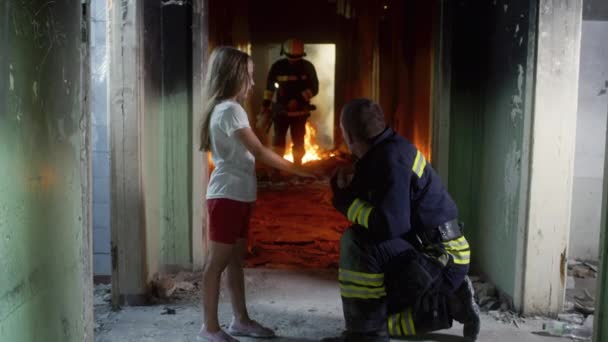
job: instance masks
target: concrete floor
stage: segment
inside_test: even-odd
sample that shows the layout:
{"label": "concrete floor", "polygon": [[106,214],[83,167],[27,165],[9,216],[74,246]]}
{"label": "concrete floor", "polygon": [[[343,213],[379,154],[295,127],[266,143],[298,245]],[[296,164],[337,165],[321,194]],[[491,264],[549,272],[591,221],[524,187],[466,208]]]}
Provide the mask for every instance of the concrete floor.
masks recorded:
{"label": "concrete floor", "polygon": [[[253,318],[275,329],[279,338],[272,340],[277,342],[316,341],[322,337],[340,334],[343,324],[340,300],[335,271],[303,271],[248,269],[246,273],[246,284],[250,313]],[[195,341],[201,318],[198,296],[187,296],[169,303],[145,307],[129,307],[117,312],[111,312],[108,304],[97,296],[95,310],[97,325],[95,342],[166,341],[176,342]],[[540,331],[543,319],[539,318],[527,319],[515,318],[516,323],[504,323],[495,319],[492,315],[484,314],[481,334],[478,341],[507,342],[517,341],[519,342],[564,341],[569,339],[541,336],[534,333]],[[415,341],[461,342],[461,325],[456,322],[452,329],[429,335]],[[222,294],[220,309],[220,319],[223,324],[229,324],[231,313],[229,299],[226,294]],[[162,315],[166,307],[177,310],[174,315]],[[253,341],[255,339],[240,338],[242,342]]]}

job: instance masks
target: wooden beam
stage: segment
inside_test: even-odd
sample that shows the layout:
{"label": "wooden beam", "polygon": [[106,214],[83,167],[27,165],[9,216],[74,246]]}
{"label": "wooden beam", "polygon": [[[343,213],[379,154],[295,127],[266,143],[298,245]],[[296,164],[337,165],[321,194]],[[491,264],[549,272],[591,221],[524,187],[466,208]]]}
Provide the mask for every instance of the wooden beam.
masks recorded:
{"label": "wooden beam", "polygon": [[193,69],[192,142],[192,212],[192,264],[195,269],[201,269],[204,263],[205,250],[207,214],[205,197],[208,179],[208,173],[209,167],[206,153],[199,151],[199,142],[201,113],[204,105],[202,101],[202,92],[209,53],[209,11],[208,0],[198,0],[193,2],[193,21],[192,25],[193,45]]}
{"label": "wooden beam", "polygon": [[146,283],[146,262],[145,225],[143,204],[141,139],[143,111],[142,100],[143,100],[141,63],[142,59],[142,11],[141,0],[111,1],[109,8],[109,40],[110,58],[109,81],[110,135],[111,159],[111,214],[112,266],[112,303],[115,308],[121,305],[140,305],[145,303]]}

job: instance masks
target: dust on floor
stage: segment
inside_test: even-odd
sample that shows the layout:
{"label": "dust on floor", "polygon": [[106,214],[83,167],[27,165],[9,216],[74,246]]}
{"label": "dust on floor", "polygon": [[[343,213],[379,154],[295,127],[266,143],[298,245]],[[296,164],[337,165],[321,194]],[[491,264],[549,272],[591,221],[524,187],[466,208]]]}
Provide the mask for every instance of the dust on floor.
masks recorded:
{"label": "dust on floor", "polygon": [[[273,340],[279,342],[316,341],[320,338],[339,334],[344,326],[335,270],[286,270],[246,269],[246,286],[248,298],[248,307],[253,318],[275,329],[279,337]],[[179,342],[196,341],[196,335],[201,325],[201,316],[198,296],[184,295],[167,303],[144,307],[128,307],[113,313],[104,298],[105,292],[102,288],[97,290],[95,310],[97,326],[95,342],[143,342],[162,341]],[[483,313],[482,331],[478,342],[509,342],[516,341],[545,342],[568,340],[534,334],[540,331],[544,318],[524,318],[494,313]],[[454,342],[462,341],[461,337],[462,325],[455,323],[454,328],[429,335],[415,341],[431,341]],[[219,318],[225,328],[231,317],[230,303],[226,293],[221,293]],[[254,339],[241,338],[240,341],[249,342]]]}

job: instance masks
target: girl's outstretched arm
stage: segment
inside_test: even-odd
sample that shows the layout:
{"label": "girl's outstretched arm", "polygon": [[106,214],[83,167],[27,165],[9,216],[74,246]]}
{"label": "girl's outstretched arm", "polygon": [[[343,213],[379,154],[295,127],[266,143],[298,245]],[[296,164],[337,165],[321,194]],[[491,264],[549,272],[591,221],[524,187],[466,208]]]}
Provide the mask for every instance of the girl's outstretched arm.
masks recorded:
{"label": "girl's outstretched arm", "polygon": [[257,161],[259,161],[269,166],[304,177],[315,178],[315,176],[310,173],[303,170],[275,153],[270,149],[264,146],[259,140],[251,128],[247,127],[235,131],[235,135],[246,148],[249,152],[253,154]]}

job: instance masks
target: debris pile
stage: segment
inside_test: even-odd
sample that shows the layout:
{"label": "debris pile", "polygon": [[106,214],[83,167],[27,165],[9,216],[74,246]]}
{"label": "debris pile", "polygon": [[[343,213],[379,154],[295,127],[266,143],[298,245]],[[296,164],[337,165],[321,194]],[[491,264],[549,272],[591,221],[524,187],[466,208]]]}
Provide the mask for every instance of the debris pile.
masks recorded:
{"label": "debris pile", "polygon": [[110,305],[111,301],[111,284],[96,284],[93,291],[94,295],[94,307],[95,325],[94,330],[96,334],[104,330],[106,326],[111,324],[116,321],[115,316],[111,309]]}
{"label": "debris pile", "polygon": [[94,305],[103,305],[111,302],[111,284],[96,284],[94,288]]}
{"label": "debris pile", "polygon": [[192,272],[182,271],[175,274],[161,273],[156,273],[150,282],[149,287],[152,302],[165,302],[170,299],[175,300],[183,299],[187,300],[198,296],[198,291],[200,287],[200,282],[202,278],[202,272]]}
{"label": "debris pile", "polygon": [[577,278],[585,279],[590,278],[597,278],[598,268],[597,263],[589,261],[569,260],[568,265],[568,275]]}
{"label": "debris pile", "polygon": [[476,300],[483,312],[487,312],[488,315],[496,320],[506,324],[511,324],[519,328],[521,324],[525,323],[525,319],[513,311],[512,300],[507,296],[496,288],[496,286],[481,277],[475,276],[470,276],[475,292]]}
{"label": "debris pile", "polygon": [[472,282],[475,289],[475,293],[477,301],[482,311],[499,311],[503,312],[512,310],[512,300],[500,291],[491,283],[480,277],[470,276]]}
{"label": "debris pile", "polygon": [[596,262],[575,260],[568,260],[568,274],[566,296],[566,300],[564,306],[564,312],[575,313],[585,316],[594,314],[595,308],[595,290],[598,267]]}

